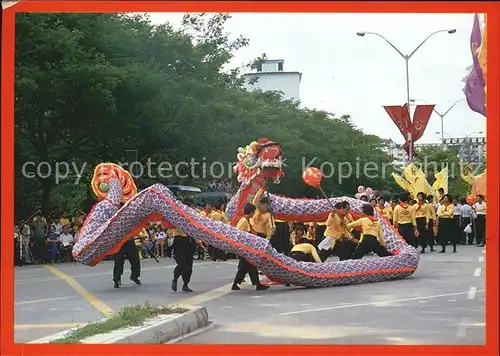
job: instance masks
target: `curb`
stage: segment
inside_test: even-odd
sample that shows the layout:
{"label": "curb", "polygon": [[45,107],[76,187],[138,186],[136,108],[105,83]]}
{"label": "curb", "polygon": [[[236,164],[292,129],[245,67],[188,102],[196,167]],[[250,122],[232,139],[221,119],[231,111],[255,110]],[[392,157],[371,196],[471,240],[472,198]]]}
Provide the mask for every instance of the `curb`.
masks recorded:
{"label": "curb", "polygon": [[[178,306],[190,310],[182,314],[170,314],[160,315],[145,321],[143,325],[124,328],[113,331],[109,333],[96,335],[80,341],[84,344],[162,344],[191,333],[199,329],[207,327],[209,323],[208,313],[205,307],[197,306]],[[83,327],[82,326],[64,331],[53,335],[29,342],[29,344],[46,344],[57,339],[64,337],[74,330]]]}

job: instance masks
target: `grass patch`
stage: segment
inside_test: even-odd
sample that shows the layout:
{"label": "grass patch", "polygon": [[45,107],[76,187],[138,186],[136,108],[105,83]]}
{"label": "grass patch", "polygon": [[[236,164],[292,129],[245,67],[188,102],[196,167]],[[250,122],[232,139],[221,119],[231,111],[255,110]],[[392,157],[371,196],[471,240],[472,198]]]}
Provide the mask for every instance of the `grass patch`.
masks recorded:
{"label": "grass patch", "polygon": [[74,330],[64,337],[52,341],[49,343],[66,344],[76,344],[81,343],[81,340],[95,335],[108,333],[122,328],[143,325],[145,320],[158,315],[167,314],[182,314],[188,311],[188,309],[172,306],[155,306],[147,302],[143,305],[137,305],[124,308],[118,313],[103,321],[91,323]]}

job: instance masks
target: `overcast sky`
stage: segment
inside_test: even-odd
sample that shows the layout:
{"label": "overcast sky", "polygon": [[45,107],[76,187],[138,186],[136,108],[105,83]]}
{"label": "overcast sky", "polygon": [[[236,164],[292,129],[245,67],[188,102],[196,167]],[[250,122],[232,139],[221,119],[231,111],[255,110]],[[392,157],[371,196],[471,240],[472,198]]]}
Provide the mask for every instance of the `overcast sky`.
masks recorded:
{"label": "overcast sky", "polygon": [[[358,37],[355,32],[368,31],[382,34],[405,54],[409,53],[434,31],[445,29],[458,29],[455,34],[440,33],[428,40],[410,60],[410,95],[412,99],[422,99],[433,104],[440,113],[444,113],[453,103],[464,97],[462,80],[467,73],[466,69],[472,62],[470,50],[470,34],[473,22],[473,14],[279,14],[235,13],[225,29],[234,36],[242,35],[250,40],[249,46],[240,50],[233,59],[232,66],[241,66],[265,52],[268,59],[285,59],[284,71],[298,71],[303,73],[300,91],[302,105],[307,107],[328,110],[338,115],[349,114],[356,125],[364,131],[402,143],[403,138],[385,111],[382,105],[403,105],[406,101],[406,77],[404,60],[381,38],[374,36]],[[486,129],[486,119],[469,108],[466,102],[462,101],[455,106],[444,119],[445,137],[463,137]],[[423,137],[418,143],[438,142],[440,137],[435,131],[441,131],[440,117],[434,113]],[[173,13],[149,13],[154,23],[169,22],[178,27],[183,14]],[[483,136],[477,133],[470,136]]]}

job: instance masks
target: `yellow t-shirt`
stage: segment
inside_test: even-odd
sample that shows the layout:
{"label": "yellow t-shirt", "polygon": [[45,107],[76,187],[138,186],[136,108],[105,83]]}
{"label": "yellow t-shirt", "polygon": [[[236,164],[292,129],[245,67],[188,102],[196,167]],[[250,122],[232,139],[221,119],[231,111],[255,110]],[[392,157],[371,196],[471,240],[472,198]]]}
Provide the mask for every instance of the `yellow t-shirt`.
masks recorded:
{"label": "yellow t-shirt", "polygon": [[319,256],[315,247],[309,243],[299,243],[301,244],[296,244],[291,250],[291,252],[301,252],[305,254],[308,254],[312,256],[316,263],[320,263],[322,262],[320,257]]}
{"label": "yellow t-shirt", "polygon": [[387,220],[392,220],[393,218],[393,209],[390,205],[389,207],[384,208],[382,212],[385,218],[389,219]]}
{"label": "yellow t-shirt", "polygon": [[361,239],[360,240],[360,244],[363,240],[365,235],[370,235],[374,236],[378,238],[381,244],[385,245],[385,241],[379,220],[373,220],[368,217],[363,217],[353,222],[349,223],[347,227],[350,228],[361,227],[362,233]]}
{"label": "yellow t-shirt", "polygon": [[210,218],[211,218],[216,221],[221,221],[225,223],[228,223],[229,221],[224,212],[215,210],[210,214]]}
{"label": "yellow t-shirt", "polygon": [[271,215],[269,212],[263,213],[259,212],[261,211],[256,211],[253,218],[251,219],[250,220],[253,230],[257,233],[265,234],[266,238],[269,240],[271,239],[273,226],[272,223],[271,219]]}
{"label": "yellow t-shirt", "polygon": [[238,222],[236,226],[237,229],[247,232],[251,232],[252,230],[251,226],[247,218],[246,217],[242,217]]}
{"label": "yellow t-shirt", "polygon": [[62,226],[69,225],[70,225],[70,220],[66,218],[62,218],[64,217],[60,218],[60,221],[59,221]]}
{"label": "yellow t-shirt", "polygon": [[394,208],[393,218],[393,222],[395,225],[404,224],[410,224],[410,223],[415,226],[416,225],[415,214],[415,210],[412,206],[408,205],[409,206],[404,207],[399,204]]}
{"label": "yellow t-shirt", "polygon": [[426,219],[426,223],[427,225],[430,219],[430,211],[427,203],[422,203],[421,205],[417,203],[416,205],[415,203],[415,218],[424,218]]}
{"label": "yellow t-shirt", "polygon": [[176,227],[172,229],[172,234],[175,238],[176,236],[183,237],[187,237],[187,235],[180,229]]}
{"label": "yellow t-shirt", "polygon": [[[328,218],[326,222],[326,229],[324,233],[324,235],[328,237],[332,237],[336,239],[338,239],[343,236],[347,236],[348,232],[346,231],[345,227],[342,223],[341,219],[338,214],[333,214],[331,213]],[[348,222],[345,218],[344,223],[346,226]]]}
{"label": "yellow t-shirt", "polygon": [[444,204],[439,207],[437,214],[440,219],[453,219],[454,208],[452,204],[444,205]]}

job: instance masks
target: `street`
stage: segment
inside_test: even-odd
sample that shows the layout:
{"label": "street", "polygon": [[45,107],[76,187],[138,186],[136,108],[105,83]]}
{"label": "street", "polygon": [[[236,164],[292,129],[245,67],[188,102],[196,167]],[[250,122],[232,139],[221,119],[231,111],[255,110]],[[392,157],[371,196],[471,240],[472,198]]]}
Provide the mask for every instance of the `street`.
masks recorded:
{"label": "street", "polygon": [[148,301],[154,304],[182,304],[206,306],[213,326],[205,331],[178,341],[183,343],[206,344],[220,343],[283,344],[485,344],[484,249],[473,246],[459,246],[457,254],[429,253],[422,255],[419,267],[413,276],[405,280],[321,289],[311,289],[298,287],[272,286],[269,290],[259,292],[245,284],[240,291],[230,291],[230,285],[236,271],[237,260],[224,262],[196,261],[191,284],[194,293],[172,292],[169,287],[174,266],[172,260],[163,257],[158,265],[153,259],[142,260],[141,287],[128,280],[129,267],[126,263],[122,289],[114,289],[111,279],[112,262],[106,261],[93,268],[77,264],[57,264],[49,266],[24,266],[15,268],[15,342],[28,342],[91,321],[98,320],[131,304],[142,304]]}

